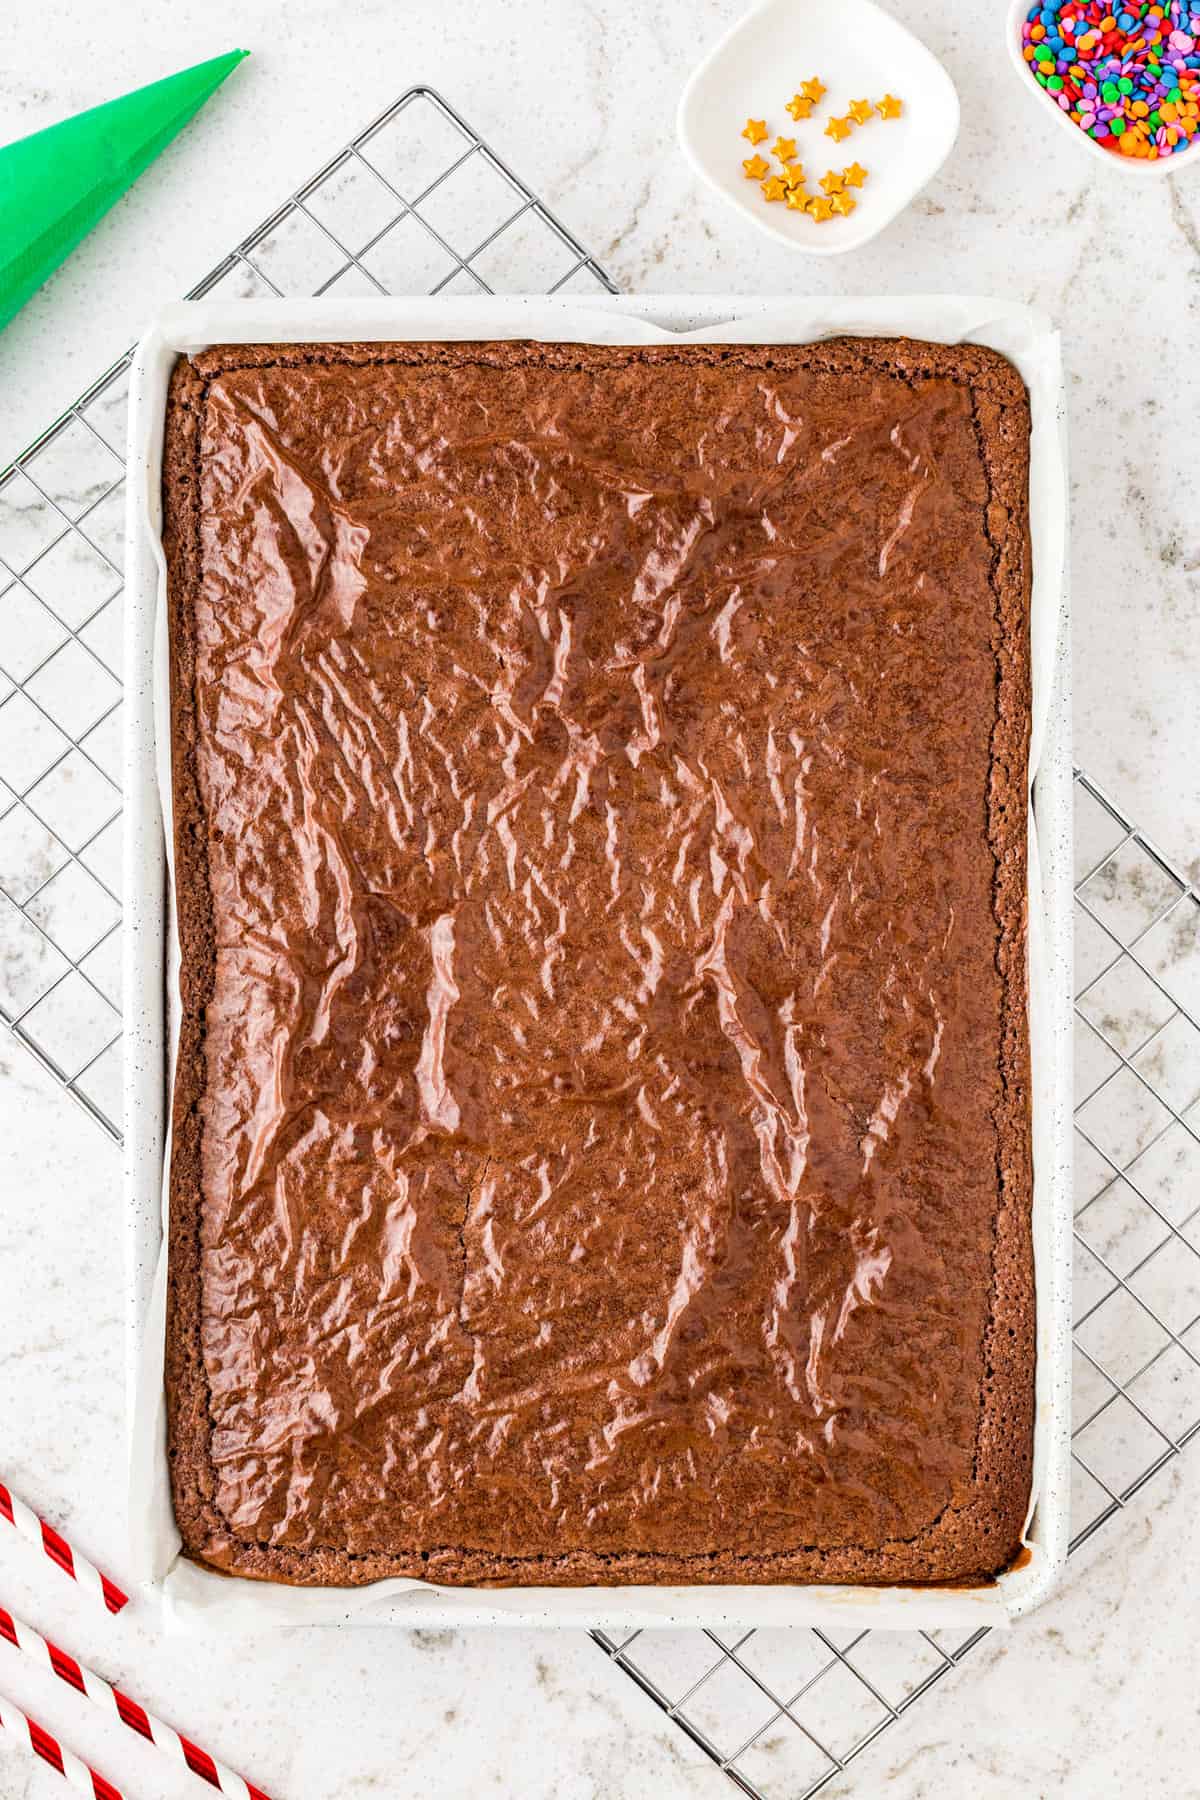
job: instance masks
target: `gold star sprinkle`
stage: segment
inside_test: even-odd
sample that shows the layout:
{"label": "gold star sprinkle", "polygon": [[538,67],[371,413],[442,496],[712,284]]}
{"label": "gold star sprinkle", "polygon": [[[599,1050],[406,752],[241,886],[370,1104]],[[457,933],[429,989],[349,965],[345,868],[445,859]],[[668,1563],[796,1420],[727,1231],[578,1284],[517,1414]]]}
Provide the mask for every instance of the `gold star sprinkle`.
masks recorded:
{"label": "gold star sprinkle", "polygon": [[857,202],[849,192],[842,191],[832,197],[831,206],[834,213],[846,217],[856,209]]}
{"label": "gold star sprinkle", "polygon": [[818,222],[826,222],[833,217],[833,202],[827,197],[814,197],[810,201],[807,209],[810,215]]}
{"label": "gold star sprinkle", "polygon": [[761,155],[756,154],[753,158],[743,160],[742,164],[746,178],[753,180],[760,181],[770,173],[770,166]]}
{"label": "gold star sprinkle", "polygon": [[765,199],[769,202],[777,202],[783,200],[787,192],[787,184],[782,177],[775,175],[762,182],[762,191]]}
{"label": "gold star sprinkle", "polygon": [[803,212],[807,211],[809,203],[811,197],[802,185],[797,185],[789,189],[786,200],[787,207],[792,210]]}
{"label": "gold star sprinkle", "polygon": [[812,112],[813,101],[808,95],[798,92],[793,97],[787,104],[785,109],[794,121],[798,122],[808,118]]}
{"label": "gold star sprinkle", "polygon": [[820,180],[819,185],[827,196],[832,196],[842,191],[844,185],[842,176],[833,170],[829,170]]}
{"label": "gold star sprinkle", "polygon": [[898,98],[888,93],[876,104],[876,109],[883,120],[900,118],[904,103]]}
{"label": "gold star sprinkle", "polygon": [[792,138],[786,138],[779,136],[772,147],[772,154],[783,163],[789,163],[796,155],[796,140]]}
{"label": "gold star sprinkle", "polygon": [[768,134],[765,121],[748,118],[745,126],[740,134],[752,145],[756,145],[764,140]]}
{"label": "gold star sprinkle", "polygon": [[827,91],[820,80],[814,77],[810,80],[800,84],[800,93],[812,103],[817,105]]}
{"label": "gold star sprinkle", "polygon": [[867,98],[849,102],[848,115],[855,124],[861,126],[870,121],[874,110],[871,102]]}
{"label": "gold star sprinkle", "polygon": [[846,118],[831,117],[826,125],[825,134],[837,142],[842,141],[851,134],[852,126],[850,121]]}
{"label": "gold star sprinkle", "polygon": [[869,171],[855,161],[843,170],[843,181],[847,187],[861,188],[868,175]]}
{"label": "gold star sprinkle", "polygon": [[788,187],[802,185],[805,179],[803,166],[799,161],[783,164],[783,175]]}

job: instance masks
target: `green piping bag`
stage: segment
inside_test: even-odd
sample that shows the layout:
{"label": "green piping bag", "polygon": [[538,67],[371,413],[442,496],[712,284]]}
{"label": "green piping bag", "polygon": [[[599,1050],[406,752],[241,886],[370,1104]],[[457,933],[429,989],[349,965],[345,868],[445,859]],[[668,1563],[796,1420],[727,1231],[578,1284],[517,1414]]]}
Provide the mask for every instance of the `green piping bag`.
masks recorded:
{"label": "green piping bag", "polygon": [[237,50],[202,63],[79,114],[0,149],[0,330],[194,115],[248,52]]}

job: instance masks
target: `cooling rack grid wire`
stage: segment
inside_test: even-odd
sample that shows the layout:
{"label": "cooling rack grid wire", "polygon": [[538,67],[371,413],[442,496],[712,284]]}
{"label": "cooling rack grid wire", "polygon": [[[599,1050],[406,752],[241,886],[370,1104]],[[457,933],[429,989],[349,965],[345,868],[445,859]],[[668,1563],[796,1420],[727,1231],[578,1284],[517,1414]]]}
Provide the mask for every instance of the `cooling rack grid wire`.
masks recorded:
{"label": "cooling rack grid wire", "polygon": [[[1200,896],[1091,780],[1076,773],[1076,1179],[1073,1485],[1073,1549],[1114,1515],[1200,1431]],[[0,1019],[114,1140],[120,1109],[120,686],[126,354],[0,476]],[[410,89],[241,242],[188,297],[449,292],[616,292],[611,280],[570,231],[438,94]],[[987,1633],[826,1632],[758,1630],[725,1639],[707,1631],[648,1631],[594,1641],[746,1793],[767,1800],[807,1800],[967,1655]]]}

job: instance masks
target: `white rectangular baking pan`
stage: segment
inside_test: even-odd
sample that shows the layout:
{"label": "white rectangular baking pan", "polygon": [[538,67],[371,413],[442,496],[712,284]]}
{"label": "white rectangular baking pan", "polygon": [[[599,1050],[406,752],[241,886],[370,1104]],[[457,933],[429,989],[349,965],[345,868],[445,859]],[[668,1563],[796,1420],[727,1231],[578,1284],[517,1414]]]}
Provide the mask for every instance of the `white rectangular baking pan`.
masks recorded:
{"label": "white rectangular baking pan", "polygon": [[[129,443],[126,650],[125,1200],[129,1267],[128,1367],[131,1557],[138,1580],[163,1600],[167,1621],[179,1628],[260,1630],[298,1624],[663,1626],[842,1625],[905,1628],[1007,1624],[1041,1602],[1059,1575],[1068,1543],[1071,1189],[1071,789],[1064,406],[1058,336],[1044,317],[1020,305],[980,299],[914,296],[871,300],[764,301],[706,298],[404,300],[180,303],[165,309],[143,339],[133,364]],[[1017,364],[1031,393],[1032,650],[1034,702],[1030,884],[1030,1015],[1034,1093],[1034,1236],[1038,1347],[1033,1494],[1021,1566],[978,1588],[768,1586],[464,1589],[393,1579],[357,1589],[302,1589],[217,1575],[182,1559],[170,1503],[162,1387],[165,1298],[164,1185],[175,973],[164,806],[167,747],[156,732],[156,715],[165,718],[165,572],[159,540],[163,420],[169,374],[177,356],[217,343],[511,338],[603,342],[803,342],[846,333],[990,344]]]}

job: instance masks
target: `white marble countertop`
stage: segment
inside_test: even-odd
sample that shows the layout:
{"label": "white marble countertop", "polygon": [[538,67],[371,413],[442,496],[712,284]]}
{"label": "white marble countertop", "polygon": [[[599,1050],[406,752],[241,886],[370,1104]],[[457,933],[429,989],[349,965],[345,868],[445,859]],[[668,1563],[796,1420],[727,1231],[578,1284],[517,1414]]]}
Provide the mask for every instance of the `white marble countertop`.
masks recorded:
{"label": "white marble countertop", "polygon": [[[673,144],[674,99],[698,52],[741,13],[741,0],[673,0],[643,8],[624,0],[443,0],[435,7],[384,0],[258,0],[179,0],[169,9],[120,0],[53,0],[0,14],[0,142],[241,42],[255,55],[0,338],[0,463],[17,451],[127,345],[150,308],[184,290],[301,178],[413,81],[436,85],[559,211],[626,290],[763,292],[990,291],[1039,303],[1062,322],[1071,385],[1077,758],[1179,863],[1200,871],[1200,519],[1195,503],[1196,334],[1200,319],[1200,171],[1135,189],[1121,170],[1098,168],[1020,96],[1002,54],[999,0],[892,0],[952,72],[965,106],[954,156],[909,213],[861,253],[816,264],[768,243],[695,184]],[[725,1791],[722,1776],[581,1634],[354,1634],[230,1648],[161,1642],[140,1619],[101,1620],[8,1536],[0,1536],[0,1597],[228,1755],[283,1800],[350,1800],[359,1795],[686,1796]],[[837,1793],[1117,1796],[1197,1795],[1194,1661],[1198,1588],[1188,1545],[1200,1492],[1200,1455],[1162,1475],[1075,1560],[1060,1595],[1009,1636],[994,1637],[859,1758]],[[0,1037],[0,1280],[11,1298],[0,1316],[0,1412],[11,1478],[119,1570],[123,1554],[119,1154],[7,1037]],[[197,1787],[0,1645],[0,1690],[28,1705],[133,1795],[185,1796]],[[63,1784],[0,1747],[0,1798],[51,1795]]]}

